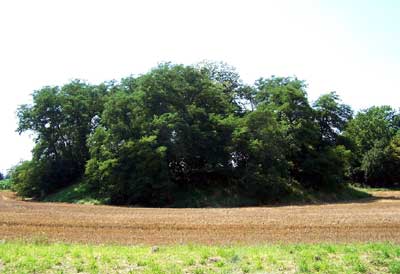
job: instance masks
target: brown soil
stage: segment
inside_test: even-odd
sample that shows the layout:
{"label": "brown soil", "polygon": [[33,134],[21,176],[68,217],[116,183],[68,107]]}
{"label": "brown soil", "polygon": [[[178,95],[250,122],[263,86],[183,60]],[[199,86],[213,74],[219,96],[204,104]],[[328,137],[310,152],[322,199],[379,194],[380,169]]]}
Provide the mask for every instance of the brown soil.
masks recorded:
{"label": "brown soil", "polygon": [[206,244],[229,244],[233,243],[248,244],[278,243],[350,242],[389,241],[400,243],[400,191],[381,191],[373,193],[375,197],[355,202],[317,205],[236,208],[228,209],[179,209],[135,208],[54,203],[43,203],[17,200],[11,192],[0,192],[0,239],[47,239],[51,241],[94,243],[145,244],[197,243]]}

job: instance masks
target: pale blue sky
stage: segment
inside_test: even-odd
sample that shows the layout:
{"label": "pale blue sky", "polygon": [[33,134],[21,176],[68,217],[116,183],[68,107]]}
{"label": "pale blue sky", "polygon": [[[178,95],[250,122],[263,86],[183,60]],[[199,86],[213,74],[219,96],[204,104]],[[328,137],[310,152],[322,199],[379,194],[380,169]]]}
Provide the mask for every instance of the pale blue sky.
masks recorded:
{"label": "pale blue sky", "polygon": [[190,64],[206,59],[224,61],[236,67],[246,82],[250,83],[263,75],[296,76],[309,82],[309,98],[314,101],[322,92],[337,91],[344,101],[356,109],[365,108],[372,105],[389,104],[396,108],[400,107],[400,1],[336,1],[309,1],[305,0],[281,1],[252,0],[240,1],[192,1],[188,0],[154,1],[111,1],[45,0],[29,1],[0,1],[0,73],[1,77],[0,110],[1,137],[0,142],[0,171],[4,171],[22,159],[29,159],[33,144],[28,135],[20,136],[14,132],[16,127],[15,110],[19,104],[28,103],[32,92],[45,85],[61,85],[74,78],[81,78],[93,83],[119,78],[132,74],[144,73],[161,61]]}

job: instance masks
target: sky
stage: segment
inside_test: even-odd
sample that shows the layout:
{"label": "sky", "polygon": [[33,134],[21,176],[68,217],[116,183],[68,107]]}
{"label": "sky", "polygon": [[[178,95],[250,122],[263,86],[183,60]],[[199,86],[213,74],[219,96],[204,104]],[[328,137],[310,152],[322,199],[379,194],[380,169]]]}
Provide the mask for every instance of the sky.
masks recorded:
{"label": "sky", "polygon": [[319,1],[303,0],[299,1],[269,0],[204,0],[200,1],[182,0],[111,1],[45,0],[8,0],[0,1],[0,168],[2,173],[22,160],[29,159],[34,145],[31,134],[25,133],[20,136],[14,131],[17,127],[16,110],[19,105],[31,103],[31,93],[46,85],[62,85],[73,79],[79,78],[94,84],[109,80],[145,73],[160,62],[169,61],[174,63],[193,64],[204,60],[223,61],[237,68],[244,82],[251,84],[260,77],[279,76],[294,76],[307,81],[309,98],[314,101],[323,93],[335,91],[340,95],[343,101],[358,110],[374,105],[390,105],[395,108],[400,108],[400,1],[396,0],[332,0]]}

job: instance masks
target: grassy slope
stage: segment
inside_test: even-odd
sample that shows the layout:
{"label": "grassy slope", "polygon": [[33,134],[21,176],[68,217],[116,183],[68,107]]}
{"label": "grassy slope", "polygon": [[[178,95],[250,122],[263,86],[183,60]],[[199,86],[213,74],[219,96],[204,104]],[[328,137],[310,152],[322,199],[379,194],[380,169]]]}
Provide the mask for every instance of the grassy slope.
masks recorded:
{"label": "grassy slope", "polygon": [[283,199],[282,202],[285,203],[299,202],[302,203],[328,203],[335,202],[348,201],[368,198],[372,196],[366,190],[366,189],[354,187],[353,185],[349,184],[344,184],[337,188],[329,190],[329,189],[322,191],[317,191],[307,190],[303,188],[299,187],[294,187],[291,194]]}
{"label": "grassy slope", "polygon": [[[195,189],[182,192],[177,191],[175,194],[175,202],[167,206],[169,207],[227,207],[250,206],[261,205],[260,202],[243,194],[240,190],[223,188],[219,189]],[[329,191],[320,192],[307,190],[297,185],[290,188],[287,195],[282,195],[276,200],[270,202],[270,204],[296,204],[315,203],[336,202],[354,200],[370,197],[368,193],[362,189],[348,185]],[[46,197],[43,201],[52,202],[61,202],[87,204],[101,204],[106,202],[93,196],[82,184],[75,184],[59,191]]]}
{"label": "grassy slope", "polygon": [[87,189],[84,184],[74,184],[59,191],[44,198],[43,201],[48,202],[63,202],[68,203],[89,204],[102,204],[106,202],[102,200],[95,198]]}
{"label": "grassy slope", "polygon": [[231,273],[373,273],[400,273],[400,246],[388,243],[360,244],[346,244],[334,245],[330,244],[308,245],[285,245],[212,247],[187,245],[164,246],[157,248],[146,246],[98,246],[70,244],[49,244],[39,241],[35,243],[9,242],[0,243],[0,273],[75,273],[79,272],[92,273]]}

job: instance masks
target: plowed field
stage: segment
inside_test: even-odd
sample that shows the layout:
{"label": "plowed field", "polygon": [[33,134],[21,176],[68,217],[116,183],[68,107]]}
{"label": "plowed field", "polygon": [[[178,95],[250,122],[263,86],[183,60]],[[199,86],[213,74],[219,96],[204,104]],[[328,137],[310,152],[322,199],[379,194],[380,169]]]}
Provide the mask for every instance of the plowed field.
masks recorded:
{"label": "plowed field", "polygon": [[246,244],[278,243],[351,242],[387,241],[400,243],[400,191],[374,191],[374,198],[348,203],[297,206],[257,207],[222,209],[180,209],[134,208],[106,206],[98,206],[22,201],[16,199],[11,192],[0,192],[0,239],[47,239],[53,241],[96,243],[143,244],[167,244],[186,243],[219,244],[241,243]]}

